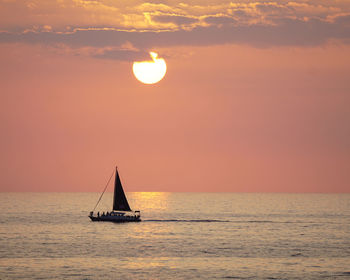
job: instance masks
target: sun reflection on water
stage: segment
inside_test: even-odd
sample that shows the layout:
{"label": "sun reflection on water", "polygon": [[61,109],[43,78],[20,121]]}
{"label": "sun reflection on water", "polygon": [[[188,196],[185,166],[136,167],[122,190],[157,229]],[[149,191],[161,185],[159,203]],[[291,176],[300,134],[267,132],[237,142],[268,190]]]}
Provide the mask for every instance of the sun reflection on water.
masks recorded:
{"label": "sun reflection on water", "polygon": [[143,211],[150,211],[148,210],[157,211],[163,211],[167,209],[168,209],[168,200],[170,193],[162,192],[134,192],[136,193],[132,193],[132,198],[134,201],[135,206],[140,210]]}
{"label": "sun reflection on water", "polygon": [[[159,192],[136,192],[130,194],[130,199],[135,210],[141,210],[141,218],[143,222],[132,227],[133,237],[139,239],[147,239],[151,238],[154,240],[159,240],[170,234],[172,226],[162,227],[158,225],[160,224],[147,222],[150,218],[150,213],[152,213],[152,219],[164,219],[164,215],[169,209],[169,202],[171,193]],[[151,251],[151,249],[146,246],[143,250]]]}

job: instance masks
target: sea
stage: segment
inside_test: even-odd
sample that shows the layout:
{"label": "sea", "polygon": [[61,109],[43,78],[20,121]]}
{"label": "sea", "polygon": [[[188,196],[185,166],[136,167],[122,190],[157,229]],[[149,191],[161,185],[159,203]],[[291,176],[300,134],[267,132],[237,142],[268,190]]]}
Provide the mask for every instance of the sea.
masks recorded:
{"label": "sea", "polygon": [[[131,208],[141,211],[142,222],[130,223],[91,222],[88,215],[95,205],[100,194],[96,193],[0,193],[0,279],[131,279],[264,279],[350,279],[350,194],[291,194],[269,193],[191,193],[135,192],[126,194]],[[112,193],[106,193],[96,211],[111,211]]]}

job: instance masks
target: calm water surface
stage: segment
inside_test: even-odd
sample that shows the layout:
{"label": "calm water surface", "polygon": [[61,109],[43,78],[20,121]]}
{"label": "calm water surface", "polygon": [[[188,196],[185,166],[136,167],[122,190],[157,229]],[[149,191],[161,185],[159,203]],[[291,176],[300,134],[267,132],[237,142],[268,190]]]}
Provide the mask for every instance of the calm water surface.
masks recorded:
{"label": "calm water surface", "polygon": [[[127,193],[131,208],[141,211],[143,222],[118,224],[103,222],[91,222],[87,216],[97,201],[99,194],[95,193],[0,193],[0,279],[269,279],[350,279],[350,194],[256,194],[170,193]],[[107,192],[98,210],[110,210],[112,203],[112,195]]]}

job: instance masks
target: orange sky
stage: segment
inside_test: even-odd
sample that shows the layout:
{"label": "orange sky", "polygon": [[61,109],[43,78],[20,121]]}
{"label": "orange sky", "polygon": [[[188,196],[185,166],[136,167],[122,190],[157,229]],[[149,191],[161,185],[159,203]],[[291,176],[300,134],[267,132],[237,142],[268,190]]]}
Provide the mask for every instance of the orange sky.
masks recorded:
{"label": "orange sky", "polygon": [[[212,191],[247,192],[350,192],[350,163],[350,5],[345,1],[248,2],[198,1],[185,2],[165,1],[161,5],[131,0],[127,7],[112,1],[0,1],[0,131],[0,191],[101,191],[117,163],[127,191]],[[164,79],[156,85],[143,85],[132,74],[132,61],[142,58],[151,49],[166,59],[168,71]]]}

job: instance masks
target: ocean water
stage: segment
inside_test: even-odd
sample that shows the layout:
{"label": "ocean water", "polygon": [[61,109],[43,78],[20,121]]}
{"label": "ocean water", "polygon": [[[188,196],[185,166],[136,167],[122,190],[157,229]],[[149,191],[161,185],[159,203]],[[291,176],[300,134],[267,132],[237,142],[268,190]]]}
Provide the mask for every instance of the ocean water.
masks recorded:
{"label": "ocean water", "polygon": [[[139,223],[129,223],[117,224],[105,222],[91,222],[88,216],[100,195],[96,193],[0,193],[0,279],[183,279],[350,279],[350,194],[246,194],[220,193],[127,193],[131,208],[141,211],[143,221]],[[98,210],[110,210],[112,202],[112,193],[106,193]]]}

